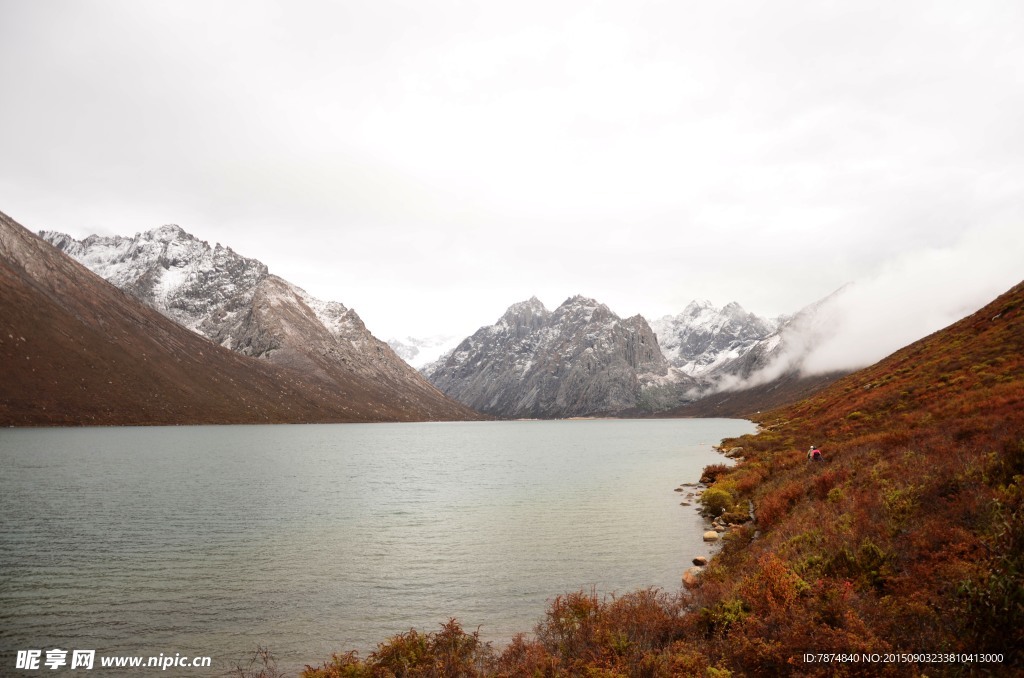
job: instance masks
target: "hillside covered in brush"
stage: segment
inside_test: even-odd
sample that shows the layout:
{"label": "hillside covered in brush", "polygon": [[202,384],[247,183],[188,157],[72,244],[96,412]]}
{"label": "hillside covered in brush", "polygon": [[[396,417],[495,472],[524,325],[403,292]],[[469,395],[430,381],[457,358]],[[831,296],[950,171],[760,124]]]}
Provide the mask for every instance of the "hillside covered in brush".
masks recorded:
{"label": "hillside covered in brush", "polygon": [[[743,458],[735,466],[717,465],[705,469],[704,510],[731,524],[722,550],[688,588],[678,595],[642,591],[602,600],[593,594],[573,593],[556,598],[531,637],[519,636],[499,654],[453,620],[434,632],[411,631],[383,643],[364,661],[349,652],[305,673],[309,677],[401,675],[538,676],[1019,675],[1024,668],[1024,380],[1024,282],[973,315],[835,383],[808,399],[760,417],[761,433],[722,443]],[[878,653],[879,661],[805,661],[805,653]],[[825,462],[808,462],[806,451],[811,443],[821,447]],[[885,654],[903,658],[884,663]]]}

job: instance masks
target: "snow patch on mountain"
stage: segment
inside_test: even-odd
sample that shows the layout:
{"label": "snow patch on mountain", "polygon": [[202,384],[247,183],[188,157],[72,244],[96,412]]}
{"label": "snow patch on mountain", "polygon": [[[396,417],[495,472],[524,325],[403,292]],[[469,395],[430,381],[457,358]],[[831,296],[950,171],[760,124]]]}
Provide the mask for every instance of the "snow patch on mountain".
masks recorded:
{"label": "snow patch on mountain", "polygon": [[391,338],[387,342],[398,355],[410,365],[421,371],[425,366],[434,362],[460,344],[461,338],[449,335],[435,335],[430,337],[420,338],[408,336],[403,338]]}
{"label": "snow patch on mountain", "polygon": [[732,302],[721,308],[717,308],[708,300],[693,300],[679,315],[663,317],[650,323],[663,353],[672,366],[691,376],[698,377],[708,374],[720,366],[743,355],[757,343],[770,336],[778,329],[779,320],[762,318],[746,311],[739,303]]}

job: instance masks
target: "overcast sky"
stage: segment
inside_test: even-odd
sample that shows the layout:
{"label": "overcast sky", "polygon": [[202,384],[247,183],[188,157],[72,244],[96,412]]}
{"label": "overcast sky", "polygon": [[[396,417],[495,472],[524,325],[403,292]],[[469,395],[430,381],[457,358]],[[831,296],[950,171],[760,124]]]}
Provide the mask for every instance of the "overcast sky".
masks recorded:
{"label": "overcast sky", "polygon": [[1024,277],[1024,2],[456,2],[367,0],[360,2],[0,1],[0,209],[33,230],[129,235],[168,223],[266,262],[271,270],[317,296],[354,307],[379,337],[468,333],[497,319],[509,304],[536,295],[551,308],[578,292],[605,302],[619,315],[679,313],[691,298],[737,302],[762,316],[793,312],[850,281],[859,281],[859,311],[878,304],[921,336],[936,324],[977,308]]}

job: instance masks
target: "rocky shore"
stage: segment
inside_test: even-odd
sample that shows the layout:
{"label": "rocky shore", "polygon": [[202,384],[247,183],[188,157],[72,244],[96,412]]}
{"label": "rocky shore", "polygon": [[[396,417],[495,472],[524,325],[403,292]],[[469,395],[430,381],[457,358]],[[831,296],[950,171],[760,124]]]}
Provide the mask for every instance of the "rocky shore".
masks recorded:
{"label": "rocky shore", "polygon": [[[681,483],[674,491],[682,494],[683,498],[679,505],[686,507],[696,505],[696,509],[705,517],[707,530],[703,533],[703,541],[715,547],[709,557],[701,555],[693,557],[691,566],[685,570],[682,576],[682,585],[688,589],[695,588],[699,583],[699,578],[706,568],[710,559],[730,531],[738,530],[743,525],[754,520],[753,504],[749,505],[746,514],[734,509],[737,507],[724,505],[720,498],[704,502],[704,494],[720,472],[730,467],[723,465],[714,465],[706,468],[699,482]],[[743,461],[743,447],[714,446],[716,450],[734,462]]]}

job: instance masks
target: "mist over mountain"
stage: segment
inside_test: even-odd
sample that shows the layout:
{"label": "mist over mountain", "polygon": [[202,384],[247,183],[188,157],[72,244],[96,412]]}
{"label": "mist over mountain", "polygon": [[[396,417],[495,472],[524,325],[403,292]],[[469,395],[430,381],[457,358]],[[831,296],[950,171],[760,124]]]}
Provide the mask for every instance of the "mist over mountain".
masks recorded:
{"label": "mist over mountain", "polygon": [[[748,344],[740,355],[722,360],[705,372],[704,394],[727,390],[743,390],[769,383],[786,376],[812,376],[805,368],[805,363],[824,341],[832,337],[840,326],[836,315],[840,309],[835,300],[843,292],[843,288],[825,298],[817,301],[800,310],[792,316],[781,319],[775,331],[759,340]],[[818,374],[838,370],[821,370]]]}
{"label": "mist over mountain", "polygon": [[[790,317],[768,319],[750,313],[734,302],[719,308],[706,301],[692,301],[681,313],[649,323],[639,315],[623,320],[594,299],[573,296],[552,313],[535,297],[511,306],[495,325],[483,327],[437,361],[422,368],[424,374],[448,395],[478,410],[503,417],[555,417],[597,415],[638,415],[667,412],[722,391],[747,389],[781,380],[787,384],[798,381],[800,395],[829,380],[802,381],[801,363],[827,334],[827,327],[835,325],[823,316],[824,299]],[[630,340],[658,350],[645,352],[642,362],[630,358]],[[784,402],[790,386],[771,393],[771,402]]]}

